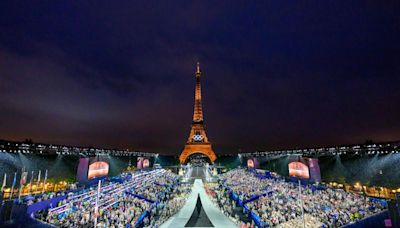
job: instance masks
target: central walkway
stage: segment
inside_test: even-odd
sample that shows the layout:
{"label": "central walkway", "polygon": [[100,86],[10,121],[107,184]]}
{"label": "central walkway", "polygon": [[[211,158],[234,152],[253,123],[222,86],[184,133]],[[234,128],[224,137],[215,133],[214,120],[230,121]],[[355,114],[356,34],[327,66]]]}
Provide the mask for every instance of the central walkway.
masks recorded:
{"label": "central walkway", "polygon": [[197,179],[201,179],[205,178],[205,172],[206,172],[204,167],[194,167],[190,168],[192,169],[191,173],[191,177]]}
{"label": "central walkway", "polygon": [[219,210],[211,201],[206,193],[203,183],[202,179],[196,179],[193,186],[191,195],[190,195],[182,209],[176,214],[164,223],[160,228],[178,228],[185,227],[194,211],[196,206],[198,196],[200,196],[202,206],[204,211],[214,227],[223,228],[238,227],[234,223]]}

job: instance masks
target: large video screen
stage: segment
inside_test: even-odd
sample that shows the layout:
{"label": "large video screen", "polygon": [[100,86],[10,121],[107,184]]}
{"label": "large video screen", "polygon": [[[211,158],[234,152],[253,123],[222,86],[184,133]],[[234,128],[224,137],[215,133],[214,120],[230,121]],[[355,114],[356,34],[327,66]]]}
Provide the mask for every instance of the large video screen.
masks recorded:
{"label": "large video screen", "polygon": [[257,158],[253,157],[249,158],[248,157],[246,164],[245,164],[248,168],[252,169],[256,169],[259,168],[259,164]]}
{"label": "large video screen", "polygon": [[137,167],[138,169],[149,168],[150,166],[150,160],[148,158],[142,157],[138,157],[137,162]]}
{"label": "large video screen", "polygon": [[149,159],[145,158],[143,161],[143,168],[148,168],[150,165]]}
{"label": "large video screen", "polygon": [[138,169],[142,169],[143,167],[143,162],[144,158],[142,157],[138,157],[137,160],[137,167]]}
{"label": "large video screen", "polygon": [[92,180],[92,179],[100,177],[107,176],[109,171],[109,165],[107,162],[103,161],[97,161],[89,165],[88,174],[88,180]]}
{"label": "large video screen", "polygon": [[309,169],[307,165],[301,162],[297,161],[293,162],[290,162],[288,166],[289,166],[289,176],[296,177],[304,179],[309,179]]}

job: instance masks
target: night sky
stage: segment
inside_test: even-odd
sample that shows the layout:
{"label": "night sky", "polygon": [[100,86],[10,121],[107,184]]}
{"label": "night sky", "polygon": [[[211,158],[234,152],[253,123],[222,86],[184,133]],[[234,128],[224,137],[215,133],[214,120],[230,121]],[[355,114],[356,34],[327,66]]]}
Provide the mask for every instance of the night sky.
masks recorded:
{"label": "night sky", "polygon": [[368,139],[379,141],[400,140],[400,1],[279,1],[240,2],[226,1],[128,1],[38,1],[34,4],[14,0],[0,2],[0,139],[23,140],[30,137],[35,142],[138,150],[171,154],[180,154],[189,133],[193,109],[196,61],[200,61],[202,67],[203,103],[208,136],[217,154],[245,151],[361,143]]}

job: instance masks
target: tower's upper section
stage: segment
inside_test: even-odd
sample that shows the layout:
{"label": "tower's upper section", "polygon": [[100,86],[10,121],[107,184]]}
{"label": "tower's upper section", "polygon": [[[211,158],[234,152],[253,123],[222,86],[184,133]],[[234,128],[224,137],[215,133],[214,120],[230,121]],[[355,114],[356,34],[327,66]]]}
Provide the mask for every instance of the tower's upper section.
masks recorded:
{"label": "tower's upper section", "polygon": [[195,98],[194,110],[193,119],[193,123],[202,123],[203,121],[203,114],[201,96],[201,84],[200,80],[201,76],[200,64],[201,63],[197,62],[196,75],[196,79]]}

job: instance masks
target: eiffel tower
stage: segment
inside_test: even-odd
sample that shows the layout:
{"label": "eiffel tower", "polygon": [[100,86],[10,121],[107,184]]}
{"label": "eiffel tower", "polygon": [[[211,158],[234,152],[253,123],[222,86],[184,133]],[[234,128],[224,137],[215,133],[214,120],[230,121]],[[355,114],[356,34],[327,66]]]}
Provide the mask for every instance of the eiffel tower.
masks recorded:
{"label": "eiffel tower", "polygon": [[206,155],[213,164],[216,159],[216,155],[213,150],[207,136],[206,135],[204,122],[203,115],[201,96],[201,81],[200,83],[201,75],[200,65],[201,64],[197,63],[197,69],[195,75],[196,79],[195,98],[193,119],[189,136],[184,148],[184,149],[179,158],[181,164],[184,164],[190,155],[199,153]]}

